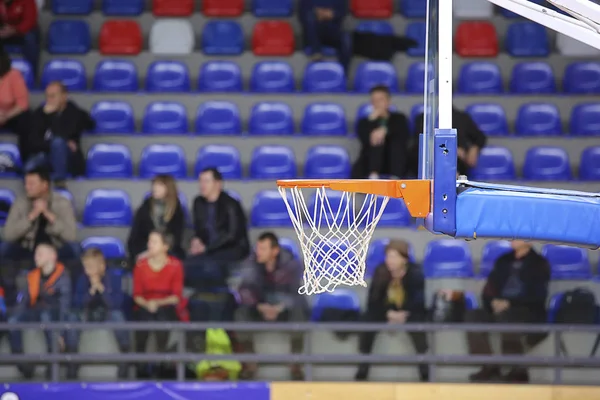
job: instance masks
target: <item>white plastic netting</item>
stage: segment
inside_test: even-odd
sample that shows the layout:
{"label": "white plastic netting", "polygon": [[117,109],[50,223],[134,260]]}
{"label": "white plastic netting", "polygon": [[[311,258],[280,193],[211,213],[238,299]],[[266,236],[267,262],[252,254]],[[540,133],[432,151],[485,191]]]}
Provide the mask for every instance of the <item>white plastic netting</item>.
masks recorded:
{"label": "white plastic netting", "polygon": [[325,188],[311,189],[299,187],[280,187],[279,190],[284,200],[295,230],[298,236],[304,259],[304,279],[298,293],[308,295],[332,291],[340,285],[354,286],[359,285],[367,287],[364,279],[368,248],[375,229],[389,200],[389,197],[330,190]]}

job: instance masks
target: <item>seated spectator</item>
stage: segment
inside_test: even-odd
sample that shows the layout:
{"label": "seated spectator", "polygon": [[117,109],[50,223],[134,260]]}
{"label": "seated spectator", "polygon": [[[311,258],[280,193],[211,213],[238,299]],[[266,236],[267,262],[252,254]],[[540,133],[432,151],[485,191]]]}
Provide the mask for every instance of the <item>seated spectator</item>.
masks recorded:
{"label": "seated spectator", "polygon": [[[122,282],[121,275],[114,269],[106,266],[106,261],[102,252],[96,248],[89,248],[82,254],[82,261],[84,272],[77,281],[74,297],[74,309],[78,311],[78,319],[83,321],[96,322],[122,322],[126,320],[122,310],[124,295],[122,288]],[[122,330],[116,330],[115,335],[120,351],[125,354],[130,351],[130,332]],[[122,379],[128,378],[128,364],[120,364],[118,370],[118,376]],[[74,332],[78,337],[80,332]],[[80,338],[77,337],[77,344]]]}
{"label": "seated spectator", "polygon": [[[19,301],[13,313],[9,318],[9,323],[37,322],[41,323],[56,322],[68,322],[72,320],[70,313],[71,301],[71,280],[69,274],[64,265],[58,262],[56,249],[51,244],[39,243],[35,250],[35,268],[27,273],[26,287],[21,290],[19,296]],[[56,347],[62,352],[73,353],[77,352],[77,342],[73,330],[67,330],[61,333]],[[23,348],[22,331],[14,330],[9,333],[11,349],[14,354],[23,354]],[[34,372],[34,365],[29,364],[17,366],[25,378],[30,379]],[[53,333],[49,331],[44,331],[46,338],[47,351],[52,352]],[[76,379],[76,368],[70,363],[67,372],[68,379]],[[47,368],[48,375],[51,368]]]}
{"label": "seated spectator", "polygon": [[157,175],[152,181],[152,188],[151,195],[141,205],[136,212],[128,240],[128,249],[132,262],[147,256],[147,245],[150,232],[155,231],[160,231],[171,237],[173,242],[171,249],[171,254],[180,259],[186,258],[182,245],[182,238],[185,226],[185,216],[183,208],[178,197],[178,192],[175,180],[170,175]]}
{"label": "seated spectator", "polygon": [[33,250],[41,243],[51,243],[58,251],[59,259],[63,261],[79,258],[79,244],[75,243],[77,235],[77,228],[75,215],[72,203],[65,197],[51,191],[50,178],[46,171],[41,169],[28,172],[25,176],[25,194],[17,197],[10,209],[3,232],[3,242],[0,246],[0,260],[21,261],[33,258]]}
{"label": "seated spectator", "polygon": [[[534,250],[529,243],[519,240],[513,240],[512,245],[513,251],[505,254],[497,259],[484,287],[482,295],[483,309],[467,311],[466,322],[483,323],[542,323],[546,321],[546,312],[545,307],[550,277],[550,267],[548,261]],[[499,366],[484,366],[480,371],[470,376],[470,381],[481,382],[498,380],[502,379],[513,383],[530,381],[526,367],[513,367],[506,376],[502,377]],[[502,353],[506,355],[520,355],[524,353],[523,338],[530,344],[534,341],[533,337],[538,335],[527,335],[516,333],[506,333],[501,335],[501,341]],[[489,334],[485,332],[469,332],[467,336],[470,354],[489,355],[493,352],[489,340]]]}
{"label": "seated spectator", "polygon": [[[163,233],[155,231],[149,235],[147,257],[138,261],[133,272],[133,297],[136,307],[134,311],[134,321],[151,321],[158,322],[177,321],[183,318],[184,305],[182,300],[183,290],[183,269],[180,261],[176,258],[169,255],[169,238]],[[150,331],[139,331],[135,331],[135,345],[137,353],[145,353]],[[157,351],[166,352],[170,332],[166,330],[156,330],[155,334]],[[144,376],[143,366],[138,366],[138,376]]]}
{"label": "seated spectator", "polygon": [[54,181],[56,186],[65,186],[65,181],[68,175],[75,177],[85,175],[85,161],[80,142],[82,132],[94,129],[95,122],[88,113],[80,108],[72,101],[68,99],[67,88],[60,82],[56,81],[50,83],[45,90],[46,102],[34,111],[32,116],[31,149],[32,157],[27,162],[25,168],[27,170],[48,165],[52,168]]}
{"label": "seated spectator", "polygon": [[[423,272],[419,266],[409,261],[409,245],[403,240],[393,240],[386,246],[385,253],[386,257],[384,262],[376,268],[369,288],[367,310],[363,317],[365,322],[376,323],[388,322],[394,324],[402,324],[408,322],[425,322],[427,316],[425,304],[425,282]],[[408,332],[415,350],[419,354],[427,353],[428,348],[426,334],[422,332]],[[362,332],[359,339],[359,351],[363,354],[371,353],[377,332]],[[367,379],[370,365],[361,363],[354,379],[362,381]],[[419,365],[420,380],[424,382],[429,380],[428,365]]]}
{"label": "seated spectator", "polygon": [[0,50],[0,127],[7,129],[17,135],[18,146],[22,160],[26,160],[29,156],[29,148],[28,143],[30,128],[29,95],[27,87],[23,77],[20,71],[11,67],[11,60],[8,54]]}
{"label": "seated spectator", "polygon": [[249,254],[249,243],[247,233],[247,220],[241,204],[223,190],[223,177],[217,169],[209,168],[201,172],[199,177],[200,185],[200,195],[195,198],[193,208],[193,221],[195,235],[191,241],[189,257],[185,262],[185,271],[186,285],[200,291],[211,291],[215,288],[227,287],[228,270],[236,263],[246,258]]}
{"label": "seated spectator", "polygon": [[[308,306],[305,298],[298,293],[303,273],[302,265],[293,256],[290,252],[280,247],[277,236],[270,232],[265,232],[258,238],[255,254],[247,263],[239,290],[242,303],[241,307],[236,311],[236,321],[247,322],[269,321],[290,322],[305,322],[308,318]],[[252,337],[248,332],[242,332],[239,336],[240,344],[246,352],[254,352]],[[303,351],[303,338],[302,333],[297,332],[292,335],[291,347],[293,353],[297,354]],[[244,366],[242,379],[253,379],[258,366],[254,363],[249,363]],[[304,380],[304,375],[300,365],[294,364],[291,370],[292,380]]]}
{"label": "seated spectator", "polygon": [[400,178],[405,177],[407,165],[407,155],[410,132],[407,118],[403,114],[389,110],[391,97],[389,89],[385,86],[375,86],[370,90],[371,103],[374,109],[369,116],[361,119],[358,124],[357,134],[361,144],[361,149],[359,157],[353,167],[352,176],[356,179],[362,179],[366,178],[377,179],[382,175],[390,175]]}
{"label": "seated spectator", "polygon": [[28,61],[32,68],[34,76],[37,77],[39,65],[40,49],[40,33],[38,25],[38,10],[35,0],[0,0],[0,43],[2,46],[7,45],[17,45],[21,47],[24,58]]}
{"label": "seated spectator", "polygon": [[[477,165],[480,152],[487,142],[487,137],[479,128],[468,113],[453,108],[452,115],[452,119],[453,125],[457,131],[457,143],[458,147],[457,152],[457,169],[459,175],[468,175],[469,171]],[[418,147],[418,135],[423,133],[424,115],[420,113],[415,120],[415,124],[414,139],[410,150],[411,158],[411,168],[416,176],[418,169],[418,158],[419,154]]]}
{"label": "seated spectator", "polygon": [[338,60],[347,72],[351,59],[352,53],[349,35],[343,32],[343,22],[346,15],[348,2],[345,0],[301,0],[299,6],[299,19],[302,26],[305,46],[311,51],[313,61],[320,61],[323,57],[322,50],[324,46],[336,48]]}

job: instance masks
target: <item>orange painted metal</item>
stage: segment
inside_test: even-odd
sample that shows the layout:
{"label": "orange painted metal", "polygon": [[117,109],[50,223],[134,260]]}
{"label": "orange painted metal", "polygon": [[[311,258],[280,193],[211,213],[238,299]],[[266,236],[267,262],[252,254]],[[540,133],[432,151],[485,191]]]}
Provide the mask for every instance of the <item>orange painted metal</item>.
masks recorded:
{"label": "orange painted metal", "polygon": [[358,179],[324,180],[315,179],[309,180],[299,180],[277,180],[277,186],[285,188],[327,188],[332,190],[376,195],[392,197],[393,198],[403,198],[408,210],[412,217],[426,217],[429,213],[431,209],[431,180],[392,180]]}

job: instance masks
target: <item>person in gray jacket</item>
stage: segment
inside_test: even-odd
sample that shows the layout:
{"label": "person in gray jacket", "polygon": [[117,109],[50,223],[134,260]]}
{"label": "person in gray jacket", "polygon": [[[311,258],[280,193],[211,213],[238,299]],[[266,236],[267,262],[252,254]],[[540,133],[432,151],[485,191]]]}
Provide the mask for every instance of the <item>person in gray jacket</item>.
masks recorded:
{"label": "person in gray jacket", "polygon": [[25,175],[25,194],[16,198],[9,211],[3,231],[3,242],[0,246],[0,261],[14,261],[33,260],[33,250],[41,243],[51,243],[58,251],[59,259],[63,261],[79,258],[79,244],[75,244],[77,232],[77,225],[74,209],[70,200],[58,193],[52,192],[49,173],[44,170],[32,170]]}

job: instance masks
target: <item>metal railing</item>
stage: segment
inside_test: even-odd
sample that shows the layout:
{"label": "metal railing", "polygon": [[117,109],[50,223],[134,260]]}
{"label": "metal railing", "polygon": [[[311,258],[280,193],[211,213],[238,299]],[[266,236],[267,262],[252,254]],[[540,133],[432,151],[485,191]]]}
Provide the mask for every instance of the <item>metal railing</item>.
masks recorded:
{"label": "metal railing", "polygon": [[[600,325],[520,324],[473,324],[469,323],[451,324],[429,323],[408,324],[336,323],[207,323],[110,322],[104,323],[51,323],[47,324],[27,323],[6,324],[0,325],[0,330],[7,331],[34,329],[51,331],[56,340],[60,331],[71,329],[80,330],[126,330],[130,331],[145,330],[155,331],[166,330],[178,334],[176,352],[170,353],[159,353],[67,354],[58,352],[57,340],[52,341],[51,354],[3,354],[0,358],[0,364],[35,363],[51,364],[51,379],[58,382],[60,364],[67,363],[87,364],[148,363],[164,362],[176,363],[177,381],[185,381],[185,364],[201,360],[232,360],[270,364],[304,364],[306,381],[313,380],[313,364],[356,364],[361,363],[410,365],[425,364],[429,366],[431,380],[435,381],[436,366],[447,365],[463,366],[470,365],[538,366],[554,369],[553,383],[558,384],[562,382],[562,369],[567,367],[590,368],[600,368],[600,357],[560,355],[562,333],[587,333],[600,335]],[[209,328],[221,328],[229,331],[262,332],[347,332],[356,333],[372,331],[385,332],[423,332],[429,335],[429,353],[420,355],[358,354],[348,355],[338,354],[312,354],[310,335],[304,334],[304,350],[302,354],[261,354],[239,353],[228,355],[216,355],[197,353],[187,353],[185,345],[185,333],[205,330]],[[433,334],[447,331],[532,334],[537,333],[553,334],[554,356],[506,355],[446,355],[436,354]]]}

